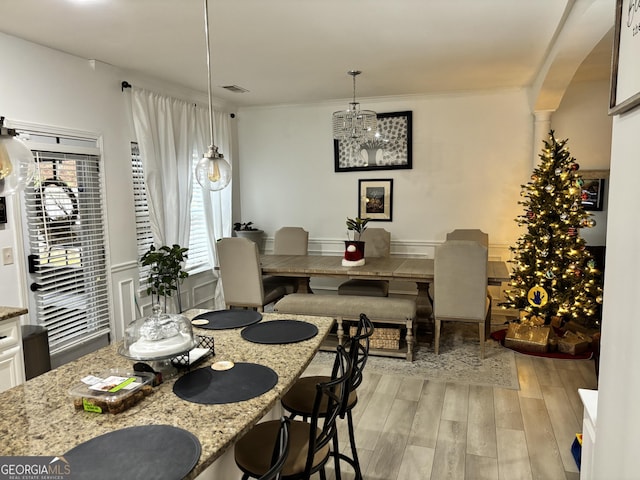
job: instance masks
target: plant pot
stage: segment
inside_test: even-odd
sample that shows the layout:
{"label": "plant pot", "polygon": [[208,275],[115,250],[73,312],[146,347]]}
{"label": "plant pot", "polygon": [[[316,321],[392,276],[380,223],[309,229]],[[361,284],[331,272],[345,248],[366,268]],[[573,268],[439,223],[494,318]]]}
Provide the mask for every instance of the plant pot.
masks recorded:
{"label": "plant pot", "polygon": [[264,253],[264,231],[260,230],[238,230],[234,232],[237,237],[243,237],[248,239],[252,241],[257,244],[260,253]]}
{"label": "plant pot", "polygon": [[342,261],[342,266],[360,266],[365,264],[365,260],[364,256],[365,252],[365,242],[361,241],[345,241],[345,252]]}

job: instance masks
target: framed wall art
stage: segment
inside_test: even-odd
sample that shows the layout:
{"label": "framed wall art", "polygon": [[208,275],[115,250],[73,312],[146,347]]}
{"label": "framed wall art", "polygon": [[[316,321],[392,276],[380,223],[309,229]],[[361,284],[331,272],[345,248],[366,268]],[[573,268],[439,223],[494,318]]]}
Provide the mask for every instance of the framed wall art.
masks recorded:
{"label": "framed wall art", "polygon": [[340,172],[372,170],[412,169],[412,110],[403,112],[383,113],[377,114],[378,126],[375,139],[363,142],[353,141],[334,140],[334,165],[335,172]]}
{"label": "framed wall art", "polygon": [[611,74],[611,83],[609,114],[613,115],[623,113],[634,108],[640,104],[640,64],[637,60],[640,56],[640,6],[636,0],[616,0],[616,7],[613,56]]}
{"label": "framed wall art", "polygon": [[605,181],[609,175],[609,170],[593,170],[591,171],[583,171],[581,175],[584,182],[582,187],[581,198],[582,207],[589,211],[602,211],[603,209],[605,196]]}
{"label": "framed wall art", "polygon": [[371,221],[392,221],[392,215],[393,179],[360,179],[358,189],[358,214],[359,218],[368,219]]}

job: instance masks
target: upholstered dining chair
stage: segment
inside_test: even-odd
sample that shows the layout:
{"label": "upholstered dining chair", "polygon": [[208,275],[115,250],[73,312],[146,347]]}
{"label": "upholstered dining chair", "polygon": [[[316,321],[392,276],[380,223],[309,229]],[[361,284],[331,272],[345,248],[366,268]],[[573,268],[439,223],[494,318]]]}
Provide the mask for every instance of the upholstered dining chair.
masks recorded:
{"label": "upholstered dining chair", "polygon": [[[489,248],[489,241],[488,234],[479,229],[456,229],[446,234],[446,240],[468,240],[475,241],[488,248]],[[489,287],[487,289],[487,294],[490,303],[488,317],[488,328],[490,330],[492,301],[492,296]]]}
{"label": "upholstered dining chair", "polygon": [[[282,477],[288,479],[307,479],[316,472],[320,472],[320,479],[326,479],[325,466],[331,456],[331,446],[337,436],[337,418],[343,412],[348,393],[347,384],[351,376],[351,365],[349,354],[339,345],[329,381],[316,384],[312,411],[309,422],[298,420],[291,420],[289,426],[289,453],[282,469]],[[257,424],[236,442],[234,449],[235,462],[243,473],[242,479],[259,478],[270,468],[272,453],[280,427],[280,420],[273,420]],[[339,464],[336,459],[336,478],[340,478]],[[320,417],[320,413],[322,405],[326,405],[325,415]]]}
{"label": "upholstered dining chair", "polygon": [[[274,238],[273,255],[308,255],[308,237],[309,233],[301,227],[282,227],[275,232]],[[299,279],[295,277],[283,277],[269,276],[271,282],[282,285],[285,289],[287,294],[294,293],[298,290]]]}
{"label": "upholstered dining chair", "polygon": [[469,240],[448,240],[435,248],[434,273],[434,312],[435,330],[434,347],[435,353],[439,355],[439,347],[442,321],[476,323],[478,327],[480,346],[480,357],[484,360],[485,341],[489,326],[489,312],[490,302],[487,292],[487,266],[488,260],[487,247],[475,241]]}
{"label": "upholstered dining chair", "polygon": [[[363,379],[363,371],[367,361],[369,352],[369,341],[375,326],[363,312],[359,319],[356,332],[349,340],[349,355],[352,367],[351,376],[347,384],[348,390],[348,395],[344,410],[341,414],[342,419],[346,414],[351,452],[350,458],[340,452],[337,436],[334,442],[333,455],[351,465],[355,472],[355,480],[362,479],[362,474],[357,451],[352,412],[358,401],[357,390]],[[309,376],[298,379],[287,393],[282,398],[281,403],[285,410],[289,411],[292,419],[299,415],[305,420],[312,415],[315,397],[315,385],[330,380],[329,376]],[[326,405],[321,405],[320,416],[325,415]]]}
{"label": "upholstered dining chair", "polygon": [[488,248],[489,245],[488,234],[483,232],[479,229],[456,229],[446,234],[446,240],[470,240],[475,241]]}
{"label": "upholstered dining chair", "polygon": [[262,276],[259,254],[257,245],[249,239],[240,237],[227,237],[217,241],[217,247],[222,285],[226,308],[238,307],[255,309],[262,312],[265,306],[281,298],[287,293],[285,287],[278,283]]}
{"label": "upholstered dining chair", "polygon": [[[389,282],[384,280],[351,279],[342,283],[338,288],[338,294],[343,295],[350,295],[371,296],[384,297],[388,296],[389,286]],[[365,260],[368,256],[372,258],[379,257],[389,257],[390,253],[391,237],[390,232],[382,228],[367,228],[361,236],[361,240],[365,242]]]}

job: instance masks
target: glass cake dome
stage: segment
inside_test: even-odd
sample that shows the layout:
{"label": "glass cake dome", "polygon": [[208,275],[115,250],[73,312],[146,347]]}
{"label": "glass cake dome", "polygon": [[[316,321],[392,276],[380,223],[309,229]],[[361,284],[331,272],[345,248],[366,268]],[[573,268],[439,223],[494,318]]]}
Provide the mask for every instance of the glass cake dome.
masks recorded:
{"label": "glass cake dome", "polygon": [[151,316],[134,320],[127,326],[123,344],[118,353],[133,360],[160,360],[172,358],[185,353],[196,347],[197,343],[194,337],[192,326],[188,318],[180,314],[162,313],[160,305],[155,304]]}

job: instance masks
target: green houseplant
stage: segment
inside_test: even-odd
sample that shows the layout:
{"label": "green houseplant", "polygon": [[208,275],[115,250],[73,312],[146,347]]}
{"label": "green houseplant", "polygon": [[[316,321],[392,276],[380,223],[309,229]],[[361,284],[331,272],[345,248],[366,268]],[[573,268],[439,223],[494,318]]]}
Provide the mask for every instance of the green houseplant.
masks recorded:
{"label": "green houseplant", "polygon": [[234,232],[235,236],[247,238],[257,244],[259,250],[262,254],[263,250],[264,231],[254,226],[253,222],[249,222],[245,223],[236,222],[234,225]]}
{"label": "green houseplant", "polygon": [[182,281],[190,275],[183,269],[183,263],[188,258],[187,253],[188,248],[181,247],[180,245],[175,244],[171,247],[165,245],[158,248],[152,245],[149,249],[141,258],[141,265],[150,267],[149,274],[147,281],[148,285],[146,290],[147,294],[152,295],[152,304],[160,304],[160,298],[163,297],[164,301],[163,308],[166,314],[167,306],[167,297],[173,296],[174,290],[177,294],[177,307],[179,312],[182,312],[179,286]]}
{"label": "green houseplant", "polygon": [[[345,250],[344,257],[342,261],[343,266],[360,266],[365,264],[364,254],[365,250],[365,242],[361,241],[362,233],[366,230],[369,219],[357,217],[355,218],[346,218],[346,225],[348,230],[347,235],[348,239],[345,243]],[[351,239],[349,232],[353,232],[353,239]]]}

